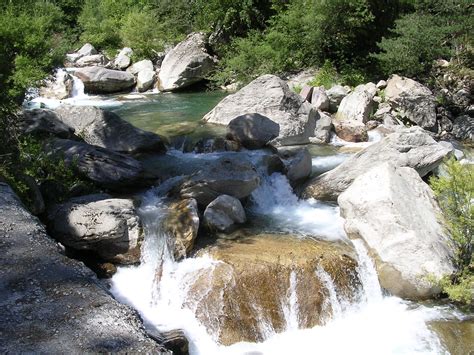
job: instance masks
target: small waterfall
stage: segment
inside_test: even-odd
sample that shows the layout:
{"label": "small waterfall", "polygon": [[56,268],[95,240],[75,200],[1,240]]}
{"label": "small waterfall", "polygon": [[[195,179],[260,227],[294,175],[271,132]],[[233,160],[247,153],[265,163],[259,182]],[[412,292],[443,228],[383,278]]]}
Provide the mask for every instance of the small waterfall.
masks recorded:
{"label": "small waterfall", "polygon": [[327,240],[336,240],[347,239],[343,227],[342,219],[339,214],[339,207],[337,206],[317,201],[313,199],[305,200],[299,200],[293,191],[285,175],[275,173],[270,176],[263,175],[261,181],[261,185],[252,193],[251,197],[252,205],[251,210],[256,216],[264,217],[271,220],[267,225],[279,232],[285,232],[305,236],[320,237]]}
{"label": "small waterfall", "polygon": [[84,84],[81,79],[80,79],[74,75],[72,75],[73,81],[73,85],[71,93],[71,98],[77,99],[81,99],[89,97],[86,95],[84,90],[85,90]]}
{"label": "small waterfall", "polygon": [[[336,319],[341,317],[343,312],[342,306],[337,296],[337,293],[335,285],[331,277],[319,264],[316,270],[316,274],[319,279],[325,287],[328,293],[328,297],[324,299],[323,308],[324,313],[328,314],[332,314],[332,319]],[[325,320],[328,321],[328,319]]]}
{"label": "small waterfall", "polygon": [[299,309],[297,293],[297,277],[296,273],[293,269],[290,274],[289,283],[289,287],[287,291],[286,298],[282,298],[282,308],[286,324],[286,330],[288,331],[295,330],[299,329]]}

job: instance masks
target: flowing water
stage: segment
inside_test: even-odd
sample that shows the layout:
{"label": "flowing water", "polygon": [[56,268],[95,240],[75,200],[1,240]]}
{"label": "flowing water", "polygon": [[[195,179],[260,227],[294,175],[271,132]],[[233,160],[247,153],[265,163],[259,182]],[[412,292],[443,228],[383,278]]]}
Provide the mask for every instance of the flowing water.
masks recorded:
{"label": "flowing water", "polygon": [[[356,271],[358,281],[353,297],[348,297],[331,272],[319,264],[308,272],[320,284],[322,299],[319,324],[305,328],[303,324],[311,310],[305,309],[305,297],[312,297],[301,292],[306,286],[300,270],[295,267],[286,275],[277,301],[283,320],[283,327],[278,328],[260,303],[248,297],[248,306],[257,325],[255,331],[259,336],[260,342],[234,342],[224,347],[220,341],[222,319],[227,316],[239,319],[239,314],[225,314],[226,291],[237,287],[232,267],[205,252],[178,262],[174,260],[168,244],[169,236],[163,231],[162,222],[168,212],[166,193],[173,185],[173,178],[144,193],[141,205],[138,211],[144,226],[144,239],[141,264],[137,266],[121,267],[111,280],[111,291],[117,299],[136,308],[144,320],[146,327],[161,330],[183,329],[189,341],[191,354],[293,354],[297,353],[326,354],[441,354],[447,353],[438,337],[429,326],[429,322],[447,319],[459,320],[465,316],[450,307],[422,305],[385,294],[380,286],[375,269],[363,242],[359,240],[349,241],[345,233],[338,206],[313,200],[300,200],[293,192],[285,176],[277,173],[269,176],[261,169],[261,186],[254,191],[246,208],[254,227],[261,231],[280,234],[281,238],[294,237],[350,245],[358,264]],[[220,92],[198,93],[92,96],[84,94],[83,84],[75,78],[73,96],[63,102],[80,105],[97,105],[112,110],[138,127],[170,137],[184,136],[205,137],[222,134],[222,128],[201,125],[199,119],[226,94]],[[351,144],[334,138],[331,145],[309,145],[313,160],[313,174],[318,175],[335,167],[352,155],[339,152],[340,147],[360,148],[381,139],[375,134],[371,134],[369,143]],[[202,159],[215,159],[219,154],[190,154],[172,150],[167,154],[178,164],[197,166]],[[247,152],[246,158],[258,166],[260,159],[268,152]],[[62,102],[35,98],[32,104],[40,102],[54,108]]]}

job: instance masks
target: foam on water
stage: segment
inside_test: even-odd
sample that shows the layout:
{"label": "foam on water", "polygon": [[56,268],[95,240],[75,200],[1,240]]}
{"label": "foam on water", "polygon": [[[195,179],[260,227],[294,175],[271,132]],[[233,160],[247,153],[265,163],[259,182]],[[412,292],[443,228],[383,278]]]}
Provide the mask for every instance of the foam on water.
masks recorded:
{"label": "foam on water", "polygon": [[338,155],[318,156],[312,158],[312,174],[321,174],[335,168],[346,160],[352,156],[349,154],[336,154]]}
{"label": "foam on water", "polygon": [[378,130],[375,129],[368,131],[368,141],[366,142],[349,142],[344,140],[340,138],[334,133],[332,133],[330,141],[330,145],[331,144],[335,146],[340,146],[357,148],[361,148],[362,149],[367,147],[379,141],[384,137],[382,135]]}
{"label": "foam on water", "polygon": [[272,228],[277,228],[279,231],[298,234],[304,236],[314,236],[329,240],[346,239],[345,233],[343,229],[342,219],[339,214],[339,207],[334,205],[324,203],[313,199],[303,200],[298,199],[294,193],[287,179],[283,174],[275,173],[270,176],[263,176],[261,184],[251,195],[251,199],[253,203],[252,212],[258,216],[264,216],[270,219]]}

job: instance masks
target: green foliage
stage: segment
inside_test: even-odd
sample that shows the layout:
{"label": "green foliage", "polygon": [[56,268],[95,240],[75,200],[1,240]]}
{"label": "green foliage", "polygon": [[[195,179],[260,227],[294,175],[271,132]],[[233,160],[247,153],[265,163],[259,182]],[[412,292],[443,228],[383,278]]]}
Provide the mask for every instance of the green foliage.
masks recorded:
{"label": "green foliage", "polygon": [[446,175],[436,178],[431,178],[430,183],[436,195],[444,216],[446,227],[456,251],[455,264],[459,272],[452,280],[443,280],[443,285],[446,292],[456,300],[464,298],[462,289],[463,290],[467,283],[472,282],[473,278],[474,262],[472,257],[474,222],[474,166],[470,164],[462,165],[453,158],[446,163]]}
{"label": "green foliage", "polygon": [[398,19],[390,37],[383,38],[379,45],[381,52],[373,55],[385,75],[397,73],[409,76],[420,76],[427,73],[431,68],[434,60],[440,58],[450,58],[454,56],[461,59],[472,54],[472,43],[473,23],[472,18],[473,7],[465,0],[420,0],[415,1],[416,11]]}
{"label": "green foliage", "polygon": [[312,86],[323,86],[327,89],[329,89],[340,81],[339,76],[336,69],[332,63],[327,59],[313,79],[308,84]]}
{"label": "green foliage", "polygon": [[470,271],[466,271],[460,275],[459,275],[453,280],[452,278],[446,277],[441,280],[441,286],[443,290],[448,296],[451,300],[468,305],[472,305],[473,301],[474,279],[474,271],[473,273],[474,266],[472,266]]}

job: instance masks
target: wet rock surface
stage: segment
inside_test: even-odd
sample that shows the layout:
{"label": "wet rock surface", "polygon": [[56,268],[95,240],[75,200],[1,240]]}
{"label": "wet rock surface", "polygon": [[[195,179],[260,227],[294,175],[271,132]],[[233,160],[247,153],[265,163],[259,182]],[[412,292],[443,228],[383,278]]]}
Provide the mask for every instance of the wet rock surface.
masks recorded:
{"label": "wet rock surface", "polygon": [[141,322],[136,312],[114,300],[103,285],[97,279],[93,273],[81,263],[61,255],[58,247],[46,234],[45,230],[38,220],[27,212],[7,184],[0,183],[0,208],[2,212],[0,219],[0,281],[0,353],[107,353],[111,352],[136,353],[162,353],[163,348],[146,335]]}

